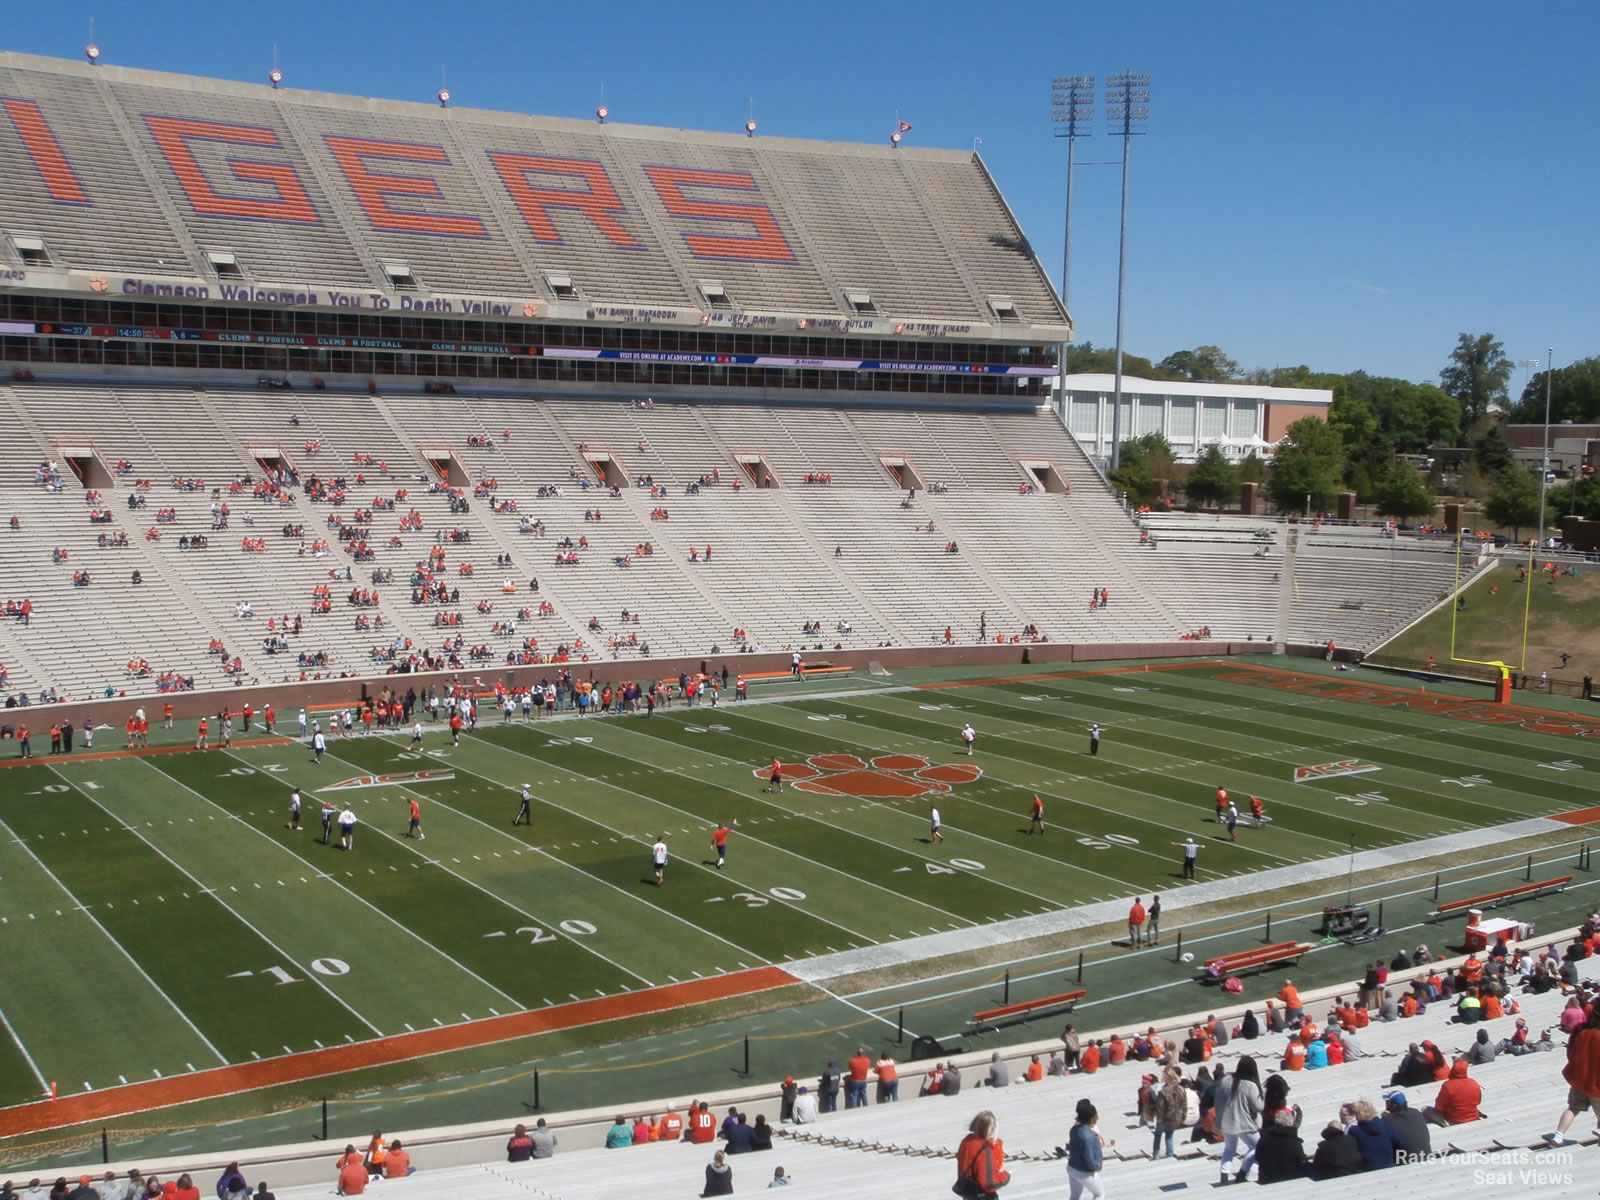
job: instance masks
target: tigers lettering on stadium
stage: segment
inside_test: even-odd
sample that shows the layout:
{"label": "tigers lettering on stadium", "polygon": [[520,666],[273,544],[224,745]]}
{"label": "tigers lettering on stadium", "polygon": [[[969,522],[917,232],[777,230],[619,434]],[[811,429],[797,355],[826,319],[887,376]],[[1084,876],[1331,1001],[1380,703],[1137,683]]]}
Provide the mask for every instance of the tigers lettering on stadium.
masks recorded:
{"label": "tigers lettering on stadium", "polygon": [[[279,134],[270,128],[145,112],[143,131],[196,216],[305,226],[332,223]],[[466,204],[479,193],[474,165],[452,157],[443,146],[328,134],[321,135],[327,177],[346,186],[350,199],[375,231],[407,235],[480,239],[492,236],[484,221],[468,212],[420,211],[416,202]],[[659,218],[676,230],[693,258],[786,265],[798,262],[793,247],[751,173],[653,164],[644,168],[639,195],[653,196],[660,207]],[[578,214],[599,236],[619,251],[644,249],[639,232],[647,227],[646,214],[629,212],[605,163],[507,151],[485,150],[482,175],[499,183],[535,243],[562,241],[549,213],[558,209]],[[47,105],[35,100],[0,97],[0,137],[9,131],[38,174],[52,203],[91,207],[97,202],[51,127]]]}

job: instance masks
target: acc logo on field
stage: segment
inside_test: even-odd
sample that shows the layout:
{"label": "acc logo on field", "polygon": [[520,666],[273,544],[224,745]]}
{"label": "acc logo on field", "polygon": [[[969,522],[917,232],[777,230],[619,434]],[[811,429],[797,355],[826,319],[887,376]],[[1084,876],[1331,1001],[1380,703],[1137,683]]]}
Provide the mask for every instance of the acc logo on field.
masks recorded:
{"label": "acc logo on field", "polygon": [[1336,762],[1309,766],[1295,767],[1293,774],[1293,782],[1299,782],[1371,772],[1381,769],[1379,765],[1365,762],[1357,759],[1350,759]]}
{"label": "acc logo on field", "polygon": [[418,783],[454,780],[455,776],[453,771],[419,771],[417,772],[355,777],[324,786],[320,791],[348,790],[389,785],[406,785]]}

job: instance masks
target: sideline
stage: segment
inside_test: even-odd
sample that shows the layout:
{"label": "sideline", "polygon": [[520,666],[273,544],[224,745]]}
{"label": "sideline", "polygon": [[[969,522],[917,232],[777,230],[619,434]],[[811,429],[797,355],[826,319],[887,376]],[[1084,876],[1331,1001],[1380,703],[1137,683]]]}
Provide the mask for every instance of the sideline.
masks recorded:
{"label": "sideline", "polygon": [[[1419,859],[1447,855],[1461,856],[1470,851],[1516,839],[1555,833],[1570,835],[1571,825],[1547,818],[1529,819],[1347,854],[1198,883],[1172,886],[1163,891],[1163,917],[1170,919],[1190,905],[1220,902],[1356,872],[1404,865]],[[821,956],[789,964],[789,968],[801,981],[814,984],[846,975],[894,967],[1080,929],[1123,922],[1128,911],[1125,897],[967,929],[952,931]]]}
{"label": "sideline", "polygon": [[798,982],[788,971],[774,967],[761,968],[646,990],[341,1046],[203,1071],[186,1076],[124,1085],[99,1091],[0,1109],[0,1138],[8,1138],[318,1078],[631,1017],[655,1015],[677,1009],[779,988]]}

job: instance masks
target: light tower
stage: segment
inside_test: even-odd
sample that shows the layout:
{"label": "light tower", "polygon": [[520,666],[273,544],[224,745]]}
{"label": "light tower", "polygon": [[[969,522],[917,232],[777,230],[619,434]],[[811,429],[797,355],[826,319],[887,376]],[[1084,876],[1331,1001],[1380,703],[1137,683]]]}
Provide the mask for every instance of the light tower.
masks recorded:
{"label": "light tower", "polygon": [[[1070,320],[1070,253],[1076,140],[1092,135],[1096,81],[1093,75],[1054,76],[1051,87],[1051,120],[1054,126],[1053,136],[1068,140],[1062,278],[1060,295],[1064,309]],[[1058,350],[1059,363],[1057,397],[1063,423],[1067,422],[1065,381],[1068,344],[1063,343]]]}
{"label": "light tower", "polygon": [[[1550,470],[1550,453],[1551,449],[1550,426],[1553,377],[1553,346],[1547,349],[1546,372],[1546,400],[1542,442],[1539,501],[1539,528],[1537,546],[1542,548],[1546,521],[1546,495]],[[1576,489],[1576,477],[1572,483]]]}
{"label": "light tower", "polygon": [[1061,296],[1064,307],[1069,307],[1071,223],[1076,139],[1092,136],[1096,83],[1095,76],[1089,75],[1054,76],[1051,87],[1051,120],[1054,125],[1053,136],[1068,140],[1068,154]]}
{"label": "light tower", "polygon": [[1149,120],[1151,75],[1126,71],[1107,78],[1106,109],[1109,131],[1123,138],[1121,216],[1119,246],[1119,273],[1117,294],[1115,379],[1113,401],[1113,425],[1110,469],[1117,469],[1120,457],[1123,368],[1124,298],[1125,290],[1129,161],[1132,136],[1144,134],[1143,124]]}

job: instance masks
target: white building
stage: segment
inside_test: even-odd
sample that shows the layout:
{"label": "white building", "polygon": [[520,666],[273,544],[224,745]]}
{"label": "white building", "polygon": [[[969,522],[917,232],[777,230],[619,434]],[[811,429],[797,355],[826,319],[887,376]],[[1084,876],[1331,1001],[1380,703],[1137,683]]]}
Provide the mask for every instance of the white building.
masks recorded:
{"label": "white building", "polygon": [[[1232,461],[1243,459],[1253,450],[1268,455],[1293,422],[1309,415],[1325,421],[1332,398],[1331,390],[1258,386],[1234,382],[1208,383],[1148,380],[1124,375],[1121,432],[1124,441],[1156,431],[1165,436],[1179,462],[1193,462],[1205,447],[1217,443]],[[1115,376],[1108,374],[1078,374],[1065,376],[1066,396],[1062,419],[1090,456],[1106,461],[1111,454]]]}

